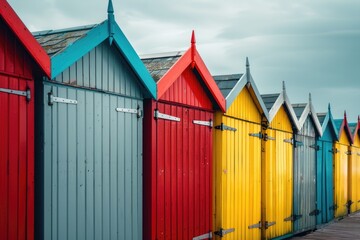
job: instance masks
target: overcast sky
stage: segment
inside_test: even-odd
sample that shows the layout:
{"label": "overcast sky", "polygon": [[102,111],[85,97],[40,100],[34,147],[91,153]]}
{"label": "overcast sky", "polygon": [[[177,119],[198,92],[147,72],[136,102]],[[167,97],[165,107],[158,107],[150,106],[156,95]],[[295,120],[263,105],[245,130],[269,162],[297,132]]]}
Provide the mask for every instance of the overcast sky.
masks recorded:
{"label": "overcast sky", "polygon": [[[278,0],[254,0],[250,1],[232,0],[221,1],[213,0],[113,0],[116,21],[139,55],[158,52],[184,50],[189,47],[191,30],[195,30],[198,50],[213,75],[245,72],[245,57],[249,57],[252,74],[261,94],[280,92],[282,87],[282,81],[286,82],[287,92],[292,103],[307,102],[310,91],[317,112],[327,111],[327,104],[331,102],[334,118],[341,118],[345,109],[350,122],[356,121],[360,111],[360,0],[304,0],[300,1]],[[107,18],[107,0],[9,0],[9,2],[31,31],[65,28],[97,23]]]}

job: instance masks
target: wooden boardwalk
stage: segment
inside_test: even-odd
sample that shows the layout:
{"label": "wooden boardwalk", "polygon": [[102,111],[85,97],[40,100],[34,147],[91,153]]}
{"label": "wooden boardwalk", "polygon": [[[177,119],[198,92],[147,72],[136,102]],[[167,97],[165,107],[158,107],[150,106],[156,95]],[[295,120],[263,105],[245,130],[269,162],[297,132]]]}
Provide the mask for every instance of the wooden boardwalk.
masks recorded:
{"label": "wooden boardwalk", "polygon": [[300,236],[291,238],[291,239],[296,240],[305,239],[322,240],[349,239],[353,240],[360,239],[360,212],[353,214],[346,217],[341,220],[337,220],[315,231],[304,236]]}

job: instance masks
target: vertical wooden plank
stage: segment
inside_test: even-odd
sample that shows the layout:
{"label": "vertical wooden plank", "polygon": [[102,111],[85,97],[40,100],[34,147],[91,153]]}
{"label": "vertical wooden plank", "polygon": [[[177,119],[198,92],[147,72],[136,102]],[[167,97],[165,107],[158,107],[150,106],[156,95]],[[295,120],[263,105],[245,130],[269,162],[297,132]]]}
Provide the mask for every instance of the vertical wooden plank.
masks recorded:
{"label": "vertical wooden plank", "polygon": [[103,181],[102,169],[103,165],[102,156],[102,123],[103,125],[102,118],[102,96],[98,93],[94,93],[94,153],[94,215],[95,220],[94,225],[95,230],[94,239],[102,239],[103,233],[103,209],[102,195]]}
{"label": "vertical wooden plank", "polygon": [[101,44],[95,48],[95,58],[96,63],[95,74],[96,88],[99,89],[103,89],[102,74],[103,68],[103,64],[104,64],[102,60],[103,58],[103,45]]}
{"label": "vertical wooden plank", "polygon": [[[130,131],[131,129],[131,180],[131,193],[131,198],[132,202],[131,206],[132,212],[131,227],[130,231],[132,232],[132,238],[135,239],[139,239],[138,231],[138,227],[137,222],[138,212],[137,205],[138,197],[137,193],[138,193],[137,187],[138,188],[138,172],[137,149],[137,124],[138,120],[136,115],[134,114],[128,114],[131,120]],[[130,108],[136,109],[138,105],[136,100],[131,100],[130,104],[129,105]]]}
{"label": "vertical wooden plank", "polygon": [[[58,138],[58,154],[55,162],[58,166],[56,170],[58,175],[56,180],[58,183],[57,195],[58,203],[55,207],[58,213],[58,234],[57,238],[62,239],[67,239],[68,235],[68,213],[69,215],[68,202],[69,198],[68,191],[68,183],[69,179],[68,172],[69,168],[68,167],[68,136],[69,132],[68,119],[68,108],[67,104],[58,103],[58,120],[56,137]],[[67,98],[67,88],[58,87],[58,91],[56,96],[60,97]]]}
{"label": "vertical wooden plank", "polygon": [[102,106],[101,104],[102,112],[102,132],[101,130],[102,138],[102,143],[101,141],[102,149],[102,154],[101,158],[103,162],[102,163],[102,212],[103,218],[102,227],[103,231],[102,238],[105,239],[110,239],[110,207],[110,157],[109,159],[110,153],[110,148],[109,150],[110,143],[109,139],[110,135],[110,105],[110,96],[107,94],[101,94],[102,100]]}
{"label": "vertical wooden plank", "polygon": [[[171,126],[169,130],[169,135],[170,139],[169,140],[171,147],[169,153],[170,165],[170,169],[169,173],[170,177],[170,213],[171,219],[169,228],[170,232],[169,236],[172,240],[177,238],[177,216],[176,211],[178,204],[178,200],[176,195],[177,193],[177,170],[176,172],[177,164],[177,152],[178,144],[176,132],[177,130],[178,122],[171,122]],[[171,106],[170,115],[177,116],[177,107],[175,106]]]}
{"label": "vertical wooden plank", "polygon": [[[9,119],[9,109],[10,105],[9,98],[9,94],[4,93],[0,93],[0,107],[1,111],[0,118],[0,176],[0,192],[2,193],[0,196],[0,234],[6,239],[8,239],[8,220],[7,222],[8,214],[8,197],[9,199],[8,183],[9,179],[8,178],[9,161],[8,163],[9,155]],[[0,75],[0,88],[8,88],[8,79],[6,76]],[[3,40],[3,36],[0,35],[0,44]],[[0,59],[3,58],[2,54],[0,51]],[[3,29],[0,29],[1,33],[3,33]]]}
{"label": "vertical wooden plank", "polygon": [[89,72],[89,84],[90,88],[97,88],[96,81],[96,72],[98,69],[98,64],[96,56],[97,48],[96,46],[96,48],[91,50],[87,55],[89,56],[89,65],[86,65],[84,66],[87,72]]}
{"label": "vertical wooden plank", "polygon": [[[122,239],[126,239],[125,233],[126,235],[126,226],[125,224],[128,220],[125,212],[126,206],[125,197],[126,199],[125,192],[125,174],[126,160],[125,155],[127,144],[126,146],[127,139],[125,135],[126,123],[124,114],[118,113],[117,126],[118,131],[117,132],[117,157],[117,181],[118,183],[117,188],[118,210],[117,208],[118,228],[118,238]],[[125,107],[125,98],[118,98],[117,103],[117,107]]]}
{"label": "vertical wooden plank", "polygon": [[87,91],[85,93],[85,157],[86,161],[85,176],[85,215],[86,220],[85,225],[86,234],[85,235],[85,239],[90,239],[95,240],[95,202],[95,145],[95,137],[99,137],[95,135],[95,119],[96,121],[95,112],[96,107],[95,104],[95,97],[93,92]]}
{"label": "vertical wooden plank", "polygon": [[85,70],[83,63],[83,58],[81,58],[74,64],[75,66],[75,71],[77,84],[80,86],[84,86],[84,76],[83,71],[85,71],[84,68]]}
{"label": "vertical wooden plank", "polygon": [[91,77],[90,76],[90,71],[91,67],[90,62],[91,61],[90,58],[89,53],[85,55],[80,59],[82,59],[83,67],[82,69],[83,73],[83,86],[86,87],[91,87],[90,82]]}
{"label": "vertical wooden plank", "polygon": [[188,159],[189,163],[189,188],[188,193],[189,209],[188,207],[189,216],[187,220],[189,227],[189,234],[190,238],[194,237],[194,220],[195,210],[194,206],[195,198],[194,188],[195,170],[195,144],[194,140],[195,134],[195,127],[193,123],[192,122],[195,117],[195,113],[194,109],[189,109],[189,116],[188,120],[189,132],[189,155]]}
{"label": "vertical wooden plank", "polygon": [[[163,120],[161,121],[164,121],[164,143],[166,143],[162,146],[164,153],[164,180],[165,186],[163,190],[164,190],[164,200],[165,216],[164,214],[165,222],[164,220],[165,228],[165,239],[169,239],[171,236],[171,218],[172,220],[171,211],[171,157],[170,153],[174,143],[175,146],[175,142],[171,142],[171,133],[172,121]],[[171,115],[171,106],[168,104],[164,104],[164,112],[167,114]]]}
{"label": "vertical wooden plank", "polygon": [[[115,64],[115,57],[114,55],[117,50],[118,49],[114,49],[114,46],[111,46],[107,48],[108,54],[108,70],[107,68],[108,76],[108,91],[114,92],[114,70],[117,66]],[[131,80],[133,80],[132,78]]]}
{"label": "vertical wooden plank", "polygon": [[[77,161],[77,120],[77,105],[69,104],[65,104],[67,108],[67,118],[68,132],[66,141],[67,147],[67,167],[68,181],[67,185],[68,203],[68,212],[66,222],[67,222],[68,236],[66,236],[70,239],[77,239],[77,232],[78,228],[77,223],[78,222],[77,215],[77,192],[78,188],[77,177],[78,170]],[[77,99],[77,91],[72,88],[68,88],[66,98],[71,99]]]}
{"label": "vertical wooden plank", "polygon": [[[18,235],[17,229],[18,215],[18,201],[19,203],[18,186],[19,182],[18,182],[19,152],[19,96],[10,94],[9,97],[9,154],[8,179],[9,203],[8,208],[9,239],[17,239]],[[9,77],[9,89],[18,89],[18,80],[15,78]]]}
{"label": "vertical wooden plank", "polygon": [[184,226],[183,213],[184,212],[183,207],[183,197],[184,199],[183,186],[184,182],[183,181],[183,174],[184,170],[183,163],[183,154],[184,150],[183,143],[183,129],[185,128],[184,124],[183,109],[180,107],[176,106],[175,108],[176,112],[176,116],[180,117],[182,121],[178,124],[177,125],[176,130],[177,142],[178,144],[176,150],[176,160],[177,160],[176,164],[177,172],[176,176],[177,196],[177,214],[176,212],[177,220],[177,231],[176,235],[178,239],[183,239],[183,230]]}
{"label": "vertical wooden plank", "polygon": [[[194,145],[194,155],[191,160],[193,164],[194,170],[193,186],[194,192],[194,196],[192,201],[192,205],[194,206],[193,218],[194,231],[193,236],[199,236],[202,229],[200,219],[205,219],[204,211],[206,207],[206,202],[204,198],[205,191],[206,191],[205,187],[206,181],[204,171],[204,158],[203,147],[202,143],[200,139],[205,137],[202,130],[200,126],[193,123],[193,120],[203,120],[201,115],[200,110],[194,110],[194,118],[192,119],[190,124],[194,126],[194,136],[190,145]],[[200,207],[200,201],[203,204]],[[201,221],[204,223],[206,221]]]}
{"label": "vertical wooden plank", "polygon": [[103,48],[102,51],[102,88],[103,90],[108,91],[109,89],[109,74],[108,76],[109,68],[109,48],[104,45],[101,47]]}
{"label": "vertical wooden plank", "polygon": [[81,240],[86,240],[86,222],[89,221],[86,216],[86,205],[87,201],[86,196],[86,174],[87,165],[89,164],[86,158],[86,130],[87,132],[86,123],[87,121],[91,121],[91,119],[86,119],[86,104],[85,91],[79,90],[77,92],[76,98],[78,102],[76,114],[76,148],[77,170],[77,174],[76,178],[77,184],[77,199],[76,203],[77,223],[76,227],[77,234],[76,239]]}
{"label": "vertical wooden plank", "polygon": [[[125,140],[125,176],[124,174],[125,191],[125,239],[132,239],[133,234],[132,233],[131,228],[132,230],[131,224],[132,226],[132,193],[131,195],[132,187],[131,181],[132,177],[132,145],[131,147],[132,142],[131,129],[132,123],[132,119],[131,114],[125,114],[125,126],[124,130]],[[125,106],[127,107],[131,107],[131,100],[129,99],[125,99]]]}
{"label": "vertical wooden plank", "polygon": [[[137,207],[137,223],[133,227],[136,231],[136,237],[137,239],[141,239],[143,235],[143,207],[142,209],[143,203],[143,149],[143,119],[142,117],[137,119],[136,129],[135,130],[135,135],[137,140],[136,149],[137,171],[137,198],[136,200],[137,204],[136,209]],[[136,105],[139,105],[139,107],[142,111],[144,109],[143,102],[139,100],[138,100]],[[135,115],[134,118],[138,118]]]}
{"label": "vertical wooden plank", "polygon": [[190,215],[189,212],[189,206],[190,202],[189,197],[190,185],[189,187],[190,181],[190,169],[189,171],[190,160],[191,154],[190,156],[189,145],[190,145],[189,140],[191,138],[189,125],[190,123],[190,116],[189,109],[185,108],[183,108],[183,128],[182,132],[183,138],[183,160],[182,158],[183,166],[183,220],[183,238],[186,239],[190,239],[189,220],[188,220]]}

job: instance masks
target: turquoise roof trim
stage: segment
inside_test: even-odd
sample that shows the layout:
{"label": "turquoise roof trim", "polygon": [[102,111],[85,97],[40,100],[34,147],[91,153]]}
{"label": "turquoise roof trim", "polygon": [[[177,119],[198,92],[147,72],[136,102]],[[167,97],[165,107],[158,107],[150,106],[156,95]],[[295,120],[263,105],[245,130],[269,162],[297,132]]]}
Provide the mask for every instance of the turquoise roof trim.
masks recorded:
{"label": "turquoise roof trim", "polygon": [[76,41],[71,45],[67,46],[67,48],[61,52],[55,55],[51,59],[51,77],[52,79],[56,77],[82,57],[104,41],[109,38],[113,37],[114,42],[140,80],[142,84],[147,91],[146,97],[150,97],[156,99],[157,95],[157,88],[155,82],[135,51],[115,21],[112,26],[113,33],[109,33],[109,22],[106,20],[89,31],[86,36]]}
{"label": "turquoise roof trim", "polygon": [[[338,128],[334,120],[330,109],[330,105],[329,108],[322,125],[322,132],[324,133],[328,127],[331,127],[335,136],[334,136],[337,141],[339,137],[339,133]],[[340,122],[340,126],[341,124],[343,122]],[[322,139],[321,137],[320,139]]]}

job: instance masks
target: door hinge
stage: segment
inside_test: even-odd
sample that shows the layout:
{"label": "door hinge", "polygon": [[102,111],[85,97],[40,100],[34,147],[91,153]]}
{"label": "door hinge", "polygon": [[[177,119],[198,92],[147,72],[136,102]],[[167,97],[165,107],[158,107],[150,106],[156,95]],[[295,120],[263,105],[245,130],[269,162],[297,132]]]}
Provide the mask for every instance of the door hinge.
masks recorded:
{"label": "door hinge", "polygon": [[294,145],[295,148],[301,146],[305,145],[302,143],[304,142],[294,140],[293,138],[289,139],[284,139],[284,142],[289,143],[293,145]]}
{"label": "door hinge", "polygon": [[271,140],[275,140],[275,138],[273,137],[268,136],[268,134],[266,133],[264,134],[260,132],[258,133],[249,133],[249,136],[256,137],[257,137],[264,140],[265,141]]}
{"label": "door hinge", "polygon": [[352,152],[350,151],[346,151],[345,154],[348,155],[352,155]]}
{"label": "door hinge", "polygon": [[271,222],[265,221],[265,229],[267,229],[272,226],[276,224],[275,220],[274,222]]}
{"label": "door hinge", "polygon": [[334,205],[329,207],[329,211],[330,210],[336,211],[334,210],[338,209],[338,205],[336,204],[335,204]]}
{"label": "door hinge", "polygon": [[193,123],[198,125],[207,126],[211,128],[213,127],[213,122],[212,120],[206,121],[197,120],[193,120]]}
{"label": "door hinge", "polygon": [[351,206],[354,202],[350,200],[348,200],[346,204],[346,207],[348,208],[352,207]]}
{"label": "door hinge", "polygon": [[29,88],[28,88],[24,91],[15,90],[3,88],[0,88],[0,92],[4,92],[10,94],[18,95],[21,96],[25,96],[27,101],[30,101],[31,99],[31,93]]}
{"label": "door hinge", "polygon": [[312,211],[309,213],[309,216],[316,216],[320,214],[322,212],[318,209],[316,209]]}
{"label": "door hinge", "polygon": [[223,237],[227,234],[233,232],[235,232],[235,228],[226,229],[220,228],[220,230],[213,233],[218,236]]}
{"label": "door hinge", "polygon": [[72,104],[76,105],[78,103],[77,100],[68,99],[59,97],[54,97],[52,93],[53,92],[49,92],[48,94],[49,98],[48,101],[48,105],[52,106],[55,102],[59,103]]}
{"label": "door hinge", "polygon": [[141,111],[140,106],[138,106],[137,109],[123,108],[118,108],[114,109],[118,112],[121,112],[133,114],[136,114],[138,118],[142,117],[142,109]]}
{"label": "door hinge", "polygon": [[208,239],[212,239],[212,232],[210,232],[196,237],[193,237],[192,240],[199,240]]}
{"label": "door hinge", "polygon": [[308,147],[315,149],[315,151],[319,151],[320,150],[320,146],[315,144],[316,145],[311,145]]}
{"label": "door hinge", "polygon": [[178,117],[173,116],[165,114],[159,112],[159,110],[155,110],[154,113],[155,120],[156,119],[161,119],[173,121],[180,122],[181,119]]}
{"label": "door hinge", "polygon": [[284,219],[284,221],[292,221],[292,222],[296,221],[301,218],[302,218],[302,215],[298,215],[294,214],[295,215],[292,215]]}
{"label": "door hinge", "polygon": [[261,229],[262,227],[262,222],[260,221],[256,224],[250,225],[249,224],[248,229],[253,229],[257,228]]}
{"label": "door hinge", "polygon": [[334,148],[330,150],[328,151],[334,154],[338,153],[340,151],[336,148]]}
{"label": "door hinge", "polygon": [[237,129],[226,125],[222,123],[220,125],[216,126],[215,125],[215,129],[223,131],[227,130],[230,131],[237,131]]}

